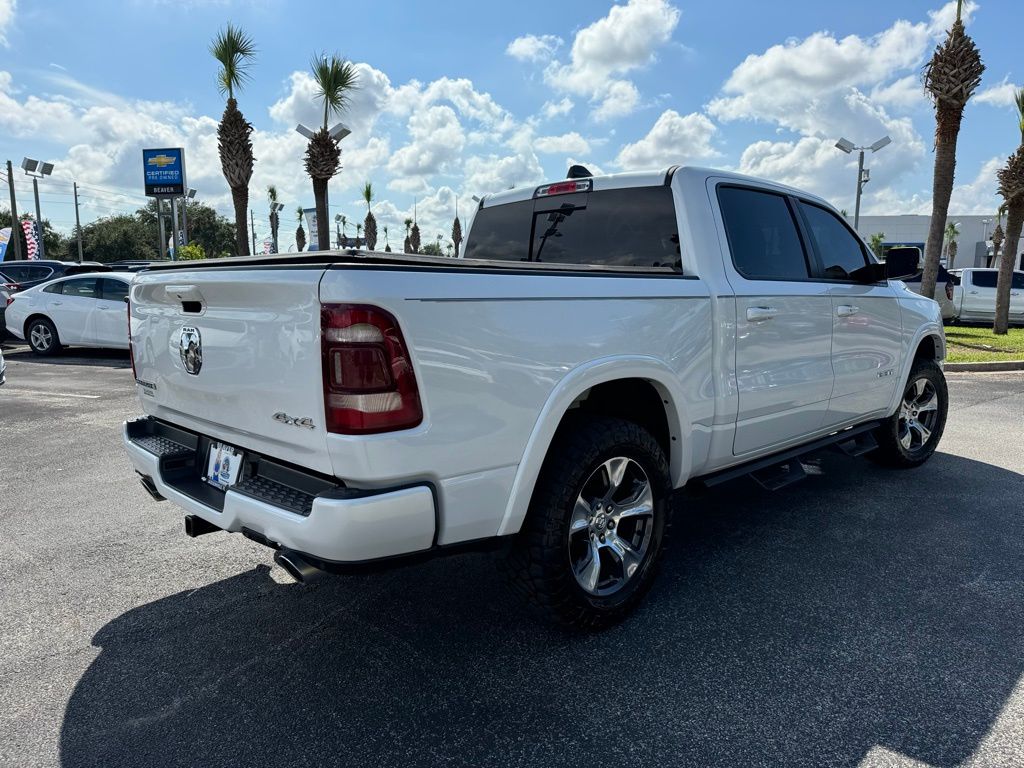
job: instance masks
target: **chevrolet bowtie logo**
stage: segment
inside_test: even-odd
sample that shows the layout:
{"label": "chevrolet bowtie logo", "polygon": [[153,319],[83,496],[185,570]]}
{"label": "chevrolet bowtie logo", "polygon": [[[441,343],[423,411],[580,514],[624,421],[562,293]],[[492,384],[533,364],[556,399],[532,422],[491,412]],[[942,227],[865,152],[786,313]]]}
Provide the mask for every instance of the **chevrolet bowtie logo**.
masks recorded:
{"label": "chevrolet bowtie logo", "polygon": [[163,168],[176,162],[176,158],[162,154],[151,157],[148,159],[147,164],[152,166],[154,165],[160,168]]}

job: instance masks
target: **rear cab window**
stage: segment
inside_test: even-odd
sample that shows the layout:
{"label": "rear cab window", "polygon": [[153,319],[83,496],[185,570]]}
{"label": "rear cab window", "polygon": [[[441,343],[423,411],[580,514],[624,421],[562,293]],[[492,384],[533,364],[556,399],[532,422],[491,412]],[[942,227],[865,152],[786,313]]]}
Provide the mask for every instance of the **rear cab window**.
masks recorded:
{"label": "rear cab window", "polygon": [[997,271],[982,271],[978,270],[970,272],[971,283],[974,287],[985,288],[997,288],[998,276]]}
{"label": "rear cab window", "polygon": [[477,212],[464,253],[467,259],[501,260],[573,265],[653,268],[668,267],[681,272],[681,257],[678,228],[671,188],[666,186],[574,191],[569,193],[538,196],[530,200],[484,207]]}

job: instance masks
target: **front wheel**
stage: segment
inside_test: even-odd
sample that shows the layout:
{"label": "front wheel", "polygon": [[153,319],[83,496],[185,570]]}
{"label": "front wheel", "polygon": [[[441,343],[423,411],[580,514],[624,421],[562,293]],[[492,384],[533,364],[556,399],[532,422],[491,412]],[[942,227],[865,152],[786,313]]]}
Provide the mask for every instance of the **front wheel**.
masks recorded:
{"label": "front wheel", "polygon": [[948,390],[942,370],[934,360],[919,360],[913,365],[897,412],[884,423],[874,434],[880,446],[868,456],[880,464],[900,468],[910,468],[922,465],[935,451],[943,433],[948,411]]}
{"label": "front wheel", "polygon": [[574,420],[559,431],[538,480],[527,517],[507,559],[510,581],[532,607],[556,624],[573,629],[597,629],[620,621],[636,606],[653,581],[669,521],[671,484],[665,454],[651,434],[634,423],[619,419],[595,417]]}

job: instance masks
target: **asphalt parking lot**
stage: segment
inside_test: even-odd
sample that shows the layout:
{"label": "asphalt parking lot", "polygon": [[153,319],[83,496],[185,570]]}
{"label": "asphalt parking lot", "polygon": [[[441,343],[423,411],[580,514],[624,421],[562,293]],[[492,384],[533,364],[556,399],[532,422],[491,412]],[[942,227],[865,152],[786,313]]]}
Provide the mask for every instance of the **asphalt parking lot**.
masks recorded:
{"label": "asphalt parking lot", "polygon": [[226,533],[187,539],[178,509],[148,498],[119,447],[120,422],[138,411],[125,354],[77,352],[46,362],[8,345],[8,384],[0,390],[0,760],[3,766],[559,765],[1024,766],[1024,374],[950,374],[951,418],[940,451],[928,465],[911,473],[882,470],[864,460],[825,454],[819,476],[771,494],[744,480],[678,500],[673,541],[660,579],[639,613],[619,627],[594,636],[567,636],[539,626],[513,606],[488,554],[468,554],[371,576],[334,578],[309,586],[292,585],[264,547]]}

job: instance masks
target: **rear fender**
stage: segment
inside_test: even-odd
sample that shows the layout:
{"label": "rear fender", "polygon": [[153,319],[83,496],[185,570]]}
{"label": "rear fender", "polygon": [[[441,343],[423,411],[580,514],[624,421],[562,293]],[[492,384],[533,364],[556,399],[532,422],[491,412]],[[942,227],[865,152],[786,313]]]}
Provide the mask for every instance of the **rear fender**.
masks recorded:
{"label": "rear fender", "polygon": [[537,479],[556,432],[570,406],[588,390],[597,385],[622,379],[644,379],[652,384],[661,397],[669,426],[671,453],[668,458],[673,487],[685,484],[691,463],[691,425],[678,375],[657,358],[645,356],[615,356],[598,359],[577,367],[561,380],[546,402],[535,424],[513,482],[512,490],[497,535],[506,535],[518,532],[526,515]]}

